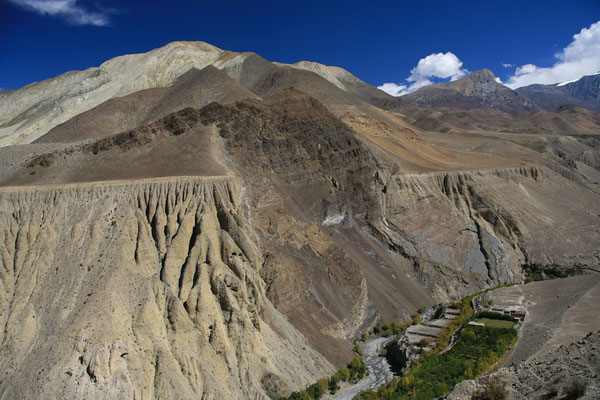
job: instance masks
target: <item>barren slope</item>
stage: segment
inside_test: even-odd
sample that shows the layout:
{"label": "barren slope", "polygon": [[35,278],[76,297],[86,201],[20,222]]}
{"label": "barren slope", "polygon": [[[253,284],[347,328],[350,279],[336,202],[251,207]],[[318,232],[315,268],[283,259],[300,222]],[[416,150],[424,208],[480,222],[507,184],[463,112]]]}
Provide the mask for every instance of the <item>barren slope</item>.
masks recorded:
{"label": "barren slope", "polygon": [[248,98],[259,98],[254,94],[237,83],[226,74],[212,66],[208,66],[200,70],[192,69],[184,74],[172,85],[168,87],[142,90],[123,97],[114,98],[59,125],[40,138],[34,143],[66,143],[75,142],[87,139],[96,139],[136,128],[140,125],[149,123],[176,111],[189,107],[200,108],[212,102],[218,102],[224,104]]}
{"label": "barren slope", "polygon": [[391,95],[369,84],[362,81],[343,68],[332,66],[328,66],[314,62],[306,61],[301,61],[293,64],[287,64],[275,63],[278,65],[286,65],[290,67],[311,71],[316,73],[337,87],[369,103],[377,105],[382,101],[395,99]]}

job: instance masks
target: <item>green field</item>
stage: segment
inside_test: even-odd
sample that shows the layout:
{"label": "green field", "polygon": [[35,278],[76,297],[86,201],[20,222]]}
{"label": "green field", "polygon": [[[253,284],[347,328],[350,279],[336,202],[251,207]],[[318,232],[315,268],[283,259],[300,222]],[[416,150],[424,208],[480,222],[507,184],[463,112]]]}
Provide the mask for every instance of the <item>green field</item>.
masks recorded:
{"label": "green field", "polygon": [[[428,353],[423,353],[402,378],[395,378],[387,384],[379,387],[377,391],[364,391],[359,396],[360,400],[432,400],[448,393],[455,384],[467,379],[472,379],[483,373],[489,372],[516,342],[517,338],[517,332],[514,328],[515,322],[505,320],[511,317],[493,313],[481,314],[489,318],[473,318],[473,310],[470,305],[472,295],[460,301],[461,313],[449,327],[440,336],[436,349]],[[458,326],[463,326],[456,344],[445,353],[440,354],[440,350],[446,347],[452,334]],[[484,323],[487,326],[468,326],[467,323],[472,320]]]}
{"label": "green field", "polygon": [[482,318],[476,318],[478,319],[474,319],[474,322],[484,323],[486,327],[491,328],[504,328],[509,329],[514,327],[514,322],[503,320],[494,319]]}

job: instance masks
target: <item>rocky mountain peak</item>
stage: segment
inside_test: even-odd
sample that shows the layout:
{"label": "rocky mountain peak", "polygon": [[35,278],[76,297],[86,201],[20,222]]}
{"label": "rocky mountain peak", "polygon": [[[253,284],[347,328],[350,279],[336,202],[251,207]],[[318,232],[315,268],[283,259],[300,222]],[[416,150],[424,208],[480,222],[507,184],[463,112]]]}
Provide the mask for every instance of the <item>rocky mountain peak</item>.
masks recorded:
{"label": "rocky mountain peak", "polygon": [[479,70],[472,73],[468,76],[469,79],[475,82],[487,83],[488,82],[495,82],[496,78],[492,71],[486,68]]}
{"label": "rocky mountain peak", "polygon": [[402,97],[406,102],[420,107],[447,107],[466,110],[478,109],[483,110],[492,110],[510,114],[519,114],[538,110],[540,108],[524,97],[519,95],[509,88],[497,82],[492,70],[485,68],[474,72],[466,77],[457,80],[424,87],[413,93]]}

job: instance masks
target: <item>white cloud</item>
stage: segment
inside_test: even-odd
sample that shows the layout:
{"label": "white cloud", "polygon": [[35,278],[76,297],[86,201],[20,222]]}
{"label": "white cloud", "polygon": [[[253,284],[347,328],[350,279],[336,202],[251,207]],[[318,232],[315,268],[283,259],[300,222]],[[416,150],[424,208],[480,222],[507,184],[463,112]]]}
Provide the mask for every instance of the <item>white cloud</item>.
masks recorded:
{"label": "white cloud", "polygon": [[600,20],[588,28],[584,28],[577,34],[573,35],[573,40],[569,45],[556,55],[557,60],[553,66],[549,67],[541,67],[531,64],[527,64],[520,67],[516,68],[514,75],[510,77],[506,85],[513,89],[532,84],[551,84],[573,80],[576,80],[586,75],[597,74],[600,70]]}
{"label": "white cloud", "polygon": [[501,81],[500,77],[495,77],[495,81],[500,84],[503,84],[502,79]]}
{"label": "white cloud", "polygon": [[515,66],[514,64],[506,63],[501,63],[502,66],[506,68],[514,68]]}
{"label": "white cloud", "polygon": [[393,96],[400,96],[400,94],[408,87],[405,85],[398,85],[394,83],[384,83],[384,84],[378,87],[380,89],[389,94]]}
{"label": "white cloud", "polygon": [[467,71],[461,68],[463,64],[451,51],[446,53],[442,53],[432,54],[420,60],[419,61],[416,67],[411,70],[411,76],[406,80],[411,81],[417,81],[423,77],[456,78],[463,77]]}
{"label": "white cloud", "polygon": [[532,64],[526,64],[524,65],[516,68],[515,73],[516,77],[517,76],[534,73],[537,69],[537,66],[536,66]]}
{"label": "white cloud", "polygon": [[65,19],[70,23],[74,25],[83,25],[106,26],[110,24],[110,20],[107,11],[94,11],[88,10],[78,4],[78,0],[8,0],[12,3],[26,10],[35,12],[43,16],[47,15],[61,17]]}
{"label": "white cloud", "polygon": [[452,81],[463,77],[469,72],[461,66],[464,64],[451,52],[445,53],[435,53],[419,60],[418,65],[411,70],[411,74],[406,80],[410,85],[387,83],[377,87],[380,89],[394,96],[399,96],[414,92],[422,87],[433,84],[432,78],[450,79]]}

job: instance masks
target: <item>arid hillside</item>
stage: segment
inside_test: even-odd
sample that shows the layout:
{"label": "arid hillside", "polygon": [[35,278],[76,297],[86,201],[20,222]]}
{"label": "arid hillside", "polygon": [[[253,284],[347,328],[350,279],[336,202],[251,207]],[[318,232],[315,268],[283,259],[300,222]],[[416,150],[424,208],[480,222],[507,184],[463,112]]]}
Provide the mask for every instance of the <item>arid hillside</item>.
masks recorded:
{"label": "arid hillside", "polygon": [[118,57],[94,69],[69,73],[0,96],[0,136],[0,224],[2,235],[0,275],[0,393],[7,398],[266,398],[286,395],[330,374],[353,357],[351,340],[380,322],[403,321],[420,307],[445,302],[500,284],[523,281],[523,265],[558,268],[597,267],[600,262],[600,145],[597,113],[576,108],[511,115],[500,111],[419,108],[394,99],[341,69],[307,62],[290,65],[272,63],[255,54],[227,52],[201,42],[176,42],[149,53]]}

